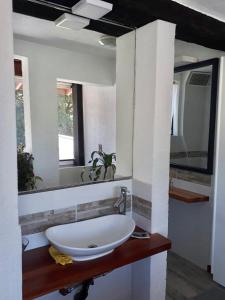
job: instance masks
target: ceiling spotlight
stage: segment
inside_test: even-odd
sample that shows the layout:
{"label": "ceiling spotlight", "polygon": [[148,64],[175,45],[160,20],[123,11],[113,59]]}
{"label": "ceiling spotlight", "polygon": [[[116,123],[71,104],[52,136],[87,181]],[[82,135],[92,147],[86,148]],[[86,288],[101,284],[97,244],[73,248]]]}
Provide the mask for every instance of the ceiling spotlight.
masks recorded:
{"label": "ceiling spotlight", "polygon": [[80,1],[72,7],[72,12],[77,15],[92,19],[96,20],[99,19],[112,10],[113,6],[113,4],[104,1],[98,0],[82,0]]}
{"label": "ceiling spotlight", "polygon": [[55,25],[58,27],[64,28],[66,29],[79,30],[89,25],[90,21],[89,19],[84,18],[77,16],[72,15],[67,13],[62,14],[59,18],[55,20]]}
{"label": "ceiling spotlight", "polygon": [[104,35],[106,36],[102,36],[99,40],[100,41],[98,41],[100,45],[110,47],[115,47],[116,45],[116,38],[112,36],[110,36]]}

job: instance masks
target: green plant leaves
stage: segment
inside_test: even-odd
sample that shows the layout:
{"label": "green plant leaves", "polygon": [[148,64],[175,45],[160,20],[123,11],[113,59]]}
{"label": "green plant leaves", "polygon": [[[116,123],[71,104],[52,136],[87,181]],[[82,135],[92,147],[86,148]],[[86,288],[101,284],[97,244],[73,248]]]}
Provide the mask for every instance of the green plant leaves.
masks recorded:
{"label": "green plant leaves", "polygon": [[33,155],[27,152],[24,152],[24,145],[19,145],[17,149],[17,158],[18,178],[18,189],[19,191],[23,191],[30,190],[36,188],[36,183],[39,179],[39,181],[43,181],[41,177],[39,176],[35,176],[33,169],[33,162],[34,158]]}
{"label": "green plant leaves", "polygon": [[97,181],[102,176],[104,180],[106,179],[109,169],[113,170],[112,171],[112,175],[113,179],[116,171],[116,167],[114,163],[112,162],[116,161],[116,153],[112,153],[108,154],[102,151],[93,151],[91,154],[91,159],[89,162],[90,165],[92,162],[92,166],[89,167],[91,168],[85,167],[82,172],[81,177],[82,181],[84,181],[84,175],[86,170],[87,170],[89,179],[92,181]]}

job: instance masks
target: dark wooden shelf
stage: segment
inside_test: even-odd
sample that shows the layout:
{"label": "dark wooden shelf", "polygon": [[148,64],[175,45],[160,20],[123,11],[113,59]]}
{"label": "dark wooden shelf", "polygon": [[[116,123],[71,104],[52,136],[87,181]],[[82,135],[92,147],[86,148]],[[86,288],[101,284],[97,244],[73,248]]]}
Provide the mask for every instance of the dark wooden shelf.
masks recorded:
{"label": "dark wooden shelf", "polygon": [[109,255],[94,260],[83,262],[76,262],[65,266],[57,265],[48,253],[48,246],[39,248],[33,250],[27,251],[23,254],[23,300],[29,300],[74,284],[103,274],[111,271],[115,269],[142,259],[167,250],[171,249],[171,241],[159,234],[152,234],[150,239],[143,240],[133,239],[131,238]]}
{"label": "dark wooden shelf", "polygon": [[204,195],[196,193],[182,189],[173,187],[169,192],[169,196],[174,199],[187,203],[192,203],[205,202],[209,201],[209,196]]}

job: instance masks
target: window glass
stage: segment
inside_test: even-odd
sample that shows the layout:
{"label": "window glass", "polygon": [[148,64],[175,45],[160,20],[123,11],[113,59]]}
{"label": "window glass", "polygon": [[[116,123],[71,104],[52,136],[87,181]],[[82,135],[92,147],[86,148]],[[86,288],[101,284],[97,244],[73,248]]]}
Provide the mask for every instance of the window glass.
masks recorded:
{"label": "window glass", "polygon": [[178,136],[178,120],[179,112],[178,114],[179,100],[179,82],[174,82],[173,85],[172,103],[172,107],[171,122],[171,135],[176,136]]}
{"label": "window glass", "polygon": [[[25,135],[25,130],[24,111],[24,104],[23,85],[23,81],[22,72],[20,71],[18,71],[18,67],[16,68],[15,69],[15,88],[16,108],[16,118],[17,138],[17,145],[21,145],[20,144],[24,145],[24,147],[26,146]],[[21,65],[22,61],[21,63],[20,61],[20,67]]]}
{"label": "window glass", "polygon": [[58,82],[57,85],[57,89],[58,111],[58,133],[59,155],[59,160],[70,160],[74,159],[74,140],[73,117],[73,104],[72,89],[71,84],[64,83]]}

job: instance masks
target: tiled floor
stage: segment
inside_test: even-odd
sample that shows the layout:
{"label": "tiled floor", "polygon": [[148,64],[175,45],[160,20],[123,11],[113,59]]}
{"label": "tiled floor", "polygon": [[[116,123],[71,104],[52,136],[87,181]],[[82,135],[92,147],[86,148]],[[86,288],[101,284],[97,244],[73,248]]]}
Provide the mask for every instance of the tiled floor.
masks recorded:
{"label": "tiled floor", "polygon": [[213,281],[211,275],[206,272],[190,262],[171,252],[168,252],[168,264],[167,287],[167,296],[166,300],[185,300],[189,299],[194,300],[225,300],[225,289],[220,286]]}

